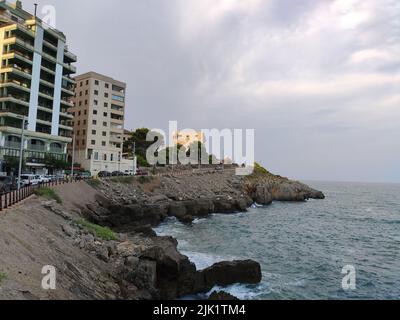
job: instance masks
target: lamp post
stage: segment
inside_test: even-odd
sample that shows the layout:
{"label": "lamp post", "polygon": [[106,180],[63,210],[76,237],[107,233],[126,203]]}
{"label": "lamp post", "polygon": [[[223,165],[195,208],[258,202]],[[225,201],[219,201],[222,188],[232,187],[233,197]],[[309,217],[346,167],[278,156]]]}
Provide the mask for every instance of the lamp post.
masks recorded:
{"label": "lamp post", "polygon": [[71,177],[73,180],[74,175],[74,171],[75,155],[75,134],[73,134],[73,138],[72,153],[72,158],[71,173]]}
{"label": "lamp post", "polygon": [[17,187],[18,191],[20,190],[21,186],[21,178],[22,168],[24,149],[24,138],[25,128],[27,124],[27,122],[25,118],[25,116],[23,116],[22,120],[21,135],[20,154],[19,162],[18,177],[18,183]]}
{"label": "lamp post", "polygon": [[133,154],[133,175],[136,175],[137,171],[137,166],[136,157],[135,152],[136,154],[136,142],[133,142],[132,152]]}

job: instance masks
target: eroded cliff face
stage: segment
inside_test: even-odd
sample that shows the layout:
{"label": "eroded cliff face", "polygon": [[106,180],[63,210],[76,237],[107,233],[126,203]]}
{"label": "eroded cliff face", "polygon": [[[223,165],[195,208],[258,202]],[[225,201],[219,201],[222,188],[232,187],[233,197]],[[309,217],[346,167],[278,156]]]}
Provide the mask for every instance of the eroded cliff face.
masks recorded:
{"label": "eroded cliff face", "polygon": [[112,180],[102,182],[98,187],[102,196],[97,199],[107,211],[95,210],[90,210],[86,212],[89,218],[99,223],[104,223],[110,226],[124,230],[140,227],[144,225],[156,226],[168,216],[174,216],[182,222],[189,223],[198,217],[204,217],[213,213],[226,214],[240,212],[245,212],[254,202],[263,205],[268,205],[275,201],[305,201],[309,199],[324,199],[323,193],[313,189],[302,183],[268,173],[262,173],[256,172],[252,175],[247,177],[236,176],[233,170],[222,172],[196,172],[180,176],[169,175],[161,177],[148,178],[131,182],[127,180],[123,183],[117,183]]}

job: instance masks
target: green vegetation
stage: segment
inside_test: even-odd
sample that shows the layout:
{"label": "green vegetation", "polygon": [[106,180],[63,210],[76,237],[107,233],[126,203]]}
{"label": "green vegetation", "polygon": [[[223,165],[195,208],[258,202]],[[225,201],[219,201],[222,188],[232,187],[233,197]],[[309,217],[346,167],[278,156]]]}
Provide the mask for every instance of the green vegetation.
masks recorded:
{"label": "green vegetation", "polygon": [[90,179],[86,181],[88,182],[87,183],[91,186],[95,188],[100,186],[101,185],[101,181],[98,179]]}
{"label": "green vegetation", "polygon": [[269,174],[269,171],[267,170],[258,163],[256,161],[254,164],[254,171],[255,173],[264,174]]}
{"label": "green vegetation", "polygon": [[119,177],[112,177],[110,180],[113,182],[119,183],[130,184],[132,183],[134,178],[131,176],[121,176]]}
{"label": "green vegetation", "polygon": [[60,204],[62,203],[62,199],[60,197],[53,189],[46,187],[41,187],[43,188],[38,188],[34,190],[34,194],[38,196],[47,198],[48,199],[56,200],[56,202]]}
{"label": "green vegetation", "polygon": [[117,236],[116,235],[112,230],[107,227],[103,227],[89,222],[84,219],[78,219],[80,220],[76,220],[76,223],[94,235],[102,239],[107,241],[110,240],[117,240]]}
{"label": "green vegetation", "polygon": [[141,184],[143,184],[151,182],[153,179],[153,177],[149,176],[141,176],[138,178],[138,182]]}
{"label": "green vegetation", "polygon": [[6,276],[6,274],[2,272],[0,272],[0,286],[1,286],[3,281],[5,280]]}

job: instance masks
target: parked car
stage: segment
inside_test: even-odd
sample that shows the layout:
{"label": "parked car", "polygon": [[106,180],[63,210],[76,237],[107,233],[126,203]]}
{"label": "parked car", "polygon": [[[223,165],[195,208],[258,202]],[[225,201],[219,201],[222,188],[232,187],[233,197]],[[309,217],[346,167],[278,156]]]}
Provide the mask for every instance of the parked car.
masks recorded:
{"label": "parked car", "polygon": [[40,175],[39,178],[39,182],[40,184],[45,183],[51,182],[51,178],[48,176],[44,175]]}
{"label": "parked car", "polygon": [[138,169],[136,172],[136,176],[147,176],[150,174],[146,171],[145,171]]}
{"label": "parked car", "polygon": [[8,176],[0,176],[0,193],[6,193],[16,189],[16,184],[13,178]]}
{"label": "parked car", "polygon": [[98,177],[102,178],[103,177],[108,177],[112,175],[108,172],[106,171],[101,171],[98,173]]}
{"label": "parked car", "polygon": [[111,175],[114,176],[124,176],[124,173],[119,171],[114,171],[114,173],[113,171]]}
{"label": "parked car", "polygon": [[40,183],[40,180],[38,175],[30,174],[25,174],[21,175],[21,180],[22,186],[26,186],[37,185]]}

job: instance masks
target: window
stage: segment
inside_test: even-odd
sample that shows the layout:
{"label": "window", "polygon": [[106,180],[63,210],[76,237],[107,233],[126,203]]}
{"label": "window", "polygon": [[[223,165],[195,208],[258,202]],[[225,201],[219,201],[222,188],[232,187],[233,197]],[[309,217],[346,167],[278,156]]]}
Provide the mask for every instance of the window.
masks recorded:
{"label": "window", "polygon": [[88,105],[88,100],[85,100],[85,105]]}
{"label": "window", "polygon": [[76,146],[79,146],[79,141],[80,140],[76,141]]}
{"label": "window", "polygon": [[112,95],[112,99],[117,101],[124,102],[124,97],[117,95]]}
{"label": "window", "polygon": [[89,85],[89,80],[86,80],[86,85]]}
{"label": "window", "polygon": [[107,98],[109,97],[109,94],[108,93],[104,93],[104,97]]}
{"label": "window", "polygon": [[106,108],[108,108],[108,103],[106,101],[104,104],[105,109]]}
{"label": "window", "polygon": [[[102,146],[106,146],[106,142],[104,141],[102,141]],[[105,160],[106,160],[106,159],[105,158]]]}
{"label": "window", "polygon": [[87,110],[85,108],[84,113],[84,115],[87,115]]}
{"label": "window", "polygon": [[110,156],[110,160],[113,161],[114,157],[114,154],[111,154]]}
{"label": "window", "polygon": [[78,121],[77,123],[78,127],[80,125],[80,121]]}
{"label": "window", "polygon": [[79,106],[82,106],[82,101],[79,101]]}
{"label": "window", "polygon": [[78,116],[81,116],[81,111],[79,111],[78,114]]}
{"label": "window", "polygon": [[98,100],[94,100],[94,105],[98,106],[96,105],[98,105]]}
{"label": "window", "polygon": [[91,144],[94,145],[95,145],[95,140],[91,140]]}
{"label": "window", "polygon": [[105,83],[105,88],[109,89],[107,88],[109,88],[109,84],[107,83]]}
{"label": "window", "polygon": [[88,90],[85,90],[85,95],[88,95]]}
{"label": "window", "polygon": [[84,134],[82,135],[86,135],[86,130],[84,129],[82,133]]}
{"label": "window", "polygon": [[94,90],[94,95],[98,95],[99,91],[98,93],[98,90]]}
{"label": "window", "polygon": [[96,130],[92,130],[92,135],[96,135]]}
{"label": "window", "polygon": [[86,142],[84,141],[86,140],[82,140],[82,146],[84,146]]}
{"label": "window", "polygon": [[103,126],[106,127],[107,127],[108,123],[107,122],[103,122]]}
{"label": "window", "polygon": [[82,87],[83,86],[83,82],[81,81],[80,83],[80,87]]}
{"label": "window", "polygon": [[80,91],[79,94],[79,96],[83,97],[82,96],[82,91]]}
{"label": "window", "polygon": [[99,81],[97,80],[95,80],[95,85],[99,85]]}
{"label": "window", "polygon": [[97,120],[93,120],[92,123],[93,125],[97,125]]}
{"label": "window", "polygon": [[96,115],[98,114],[97,110],[93,110],[93,114]]}
{"label": "window", "polygon": [[105,111],[103,114],[104,117],[107,117],[108,115],[107,111],[106,113]]}
{"label": "window", "polygon": [[86,125],[87,121],[85,120],[83,120],[83,124]]}
{"label": "window", "polygon": [[107,136],[107,132],[103,131],[102,134],[103,136]]}
{"label": "window", "polygon": [[95,152],[94,155],[94,160],[98,160],[99,159],[98,152]]}
{"label": "window", "polygon": [[80,130],[78,130],[77,133],[78,137],[80,134]]}
{"label": "window", "polygon": [[103,156],[103,160],[106,161],[107,161],[107,154],[104,154]]}

